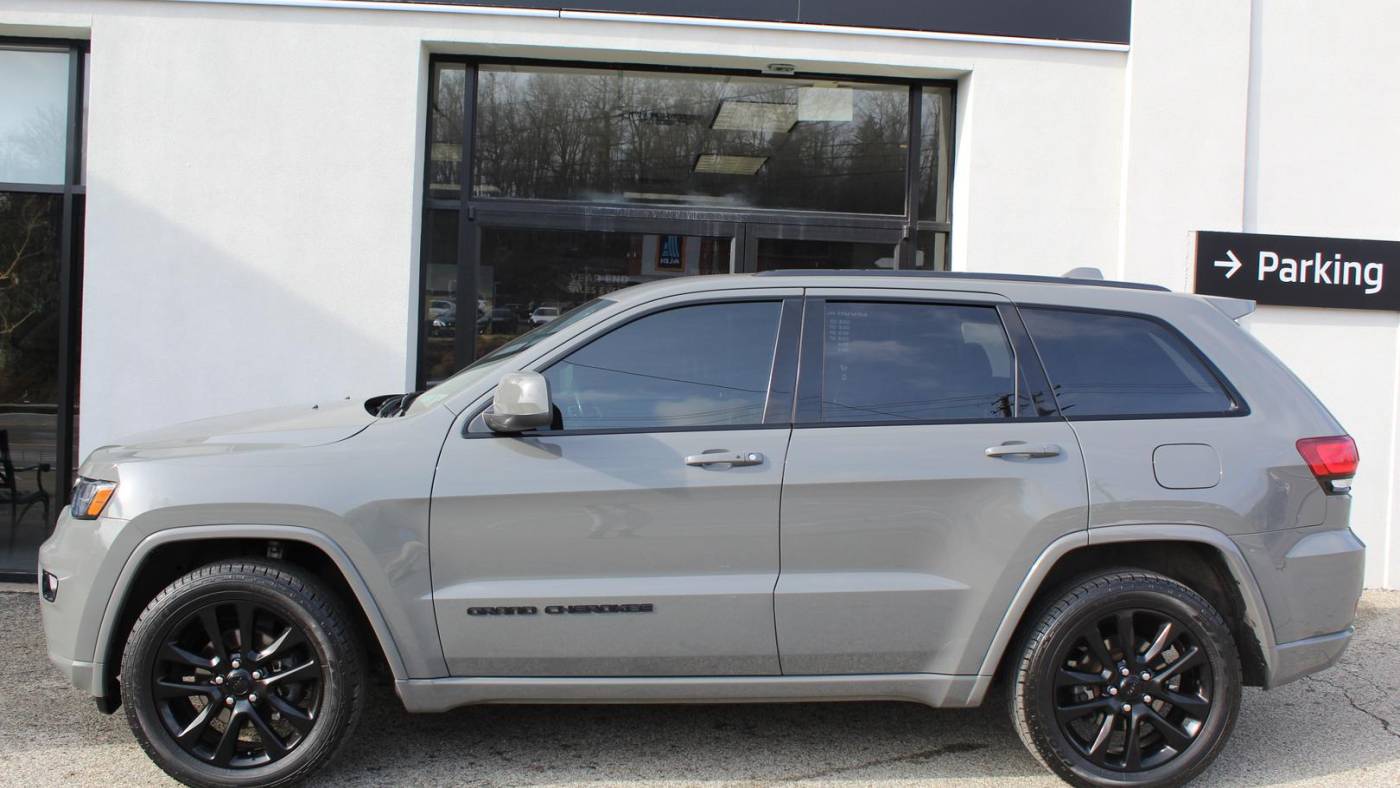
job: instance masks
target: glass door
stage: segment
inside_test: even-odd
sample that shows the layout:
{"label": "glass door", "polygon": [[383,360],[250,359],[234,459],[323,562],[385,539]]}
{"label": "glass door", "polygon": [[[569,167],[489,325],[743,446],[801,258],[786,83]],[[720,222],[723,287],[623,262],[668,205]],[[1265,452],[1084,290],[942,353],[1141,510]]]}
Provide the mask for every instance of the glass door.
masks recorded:
{"label": "glass door", "polygon": [[772,225],[751,223],[746,226],[742,271],[756,271],[806,269],[895,269],[899,258],[901,235],[899,230],[810,226],[806,225]]}
{"label": "glass door", "polygon": [[512,217],[508,220],[485,219],[467,229],[476,239],[469,243],[466,265],[457,266],[453,258],[458,230],[454,215],[445,213],[429,230],[423,318],[423,376],[430,385],[532,328],[548,323],[577,305],[625,287],[678,277],[730,273],[734,270],[735,226],[729,223],[681,223],[630,221],[572,223],[546,217]]}

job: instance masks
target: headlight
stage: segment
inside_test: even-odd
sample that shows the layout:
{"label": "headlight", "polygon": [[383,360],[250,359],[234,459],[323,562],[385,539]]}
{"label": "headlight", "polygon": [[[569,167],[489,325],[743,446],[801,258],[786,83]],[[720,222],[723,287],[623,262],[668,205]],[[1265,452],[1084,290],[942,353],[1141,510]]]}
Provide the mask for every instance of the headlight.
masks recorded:
{"label": "headlight", "polygon": [[74,518],[89,520],[96,519],[101,513],[109,501],[117,486],[115,482],[79,477],[72,491],[71,513]]}

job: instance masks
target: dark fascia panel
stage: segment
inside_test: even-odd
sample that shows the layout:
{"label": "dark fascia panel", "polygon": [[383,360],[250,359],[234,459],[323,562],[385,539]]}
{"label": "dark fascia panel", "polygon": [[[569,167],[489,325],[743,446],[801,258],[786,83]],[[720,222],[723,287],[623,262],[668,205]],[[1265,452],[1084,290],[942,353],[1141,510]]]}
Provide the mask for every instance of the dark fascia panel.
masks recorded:
{"label": "dark fascia panel", "polygon": [[1121,44],[1129,44],[1132,0],[859,0],[642,0],[390,0],[403,3],[428,2],[443,4],[542,9],[555,11],[572,10],[831,25]]}

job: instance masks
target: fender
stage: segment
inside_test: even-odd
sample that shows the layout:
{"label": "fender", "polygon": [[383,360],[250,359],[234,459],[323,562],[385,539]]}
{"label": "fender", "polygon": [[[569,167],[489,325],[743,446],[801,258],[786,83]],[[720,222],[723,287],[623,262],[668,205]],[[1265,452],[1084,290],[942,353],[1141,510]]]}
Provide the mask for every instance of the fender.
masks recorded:
{"label": "fender", "polygon": [[[369,622],[397,683],[409,678],[399,649],[368,586],[349,557],[333,540],[318,531],[300,526],[268,525],[200,525],[171,528],[152,533],[136,545],[120,571],[115,588],[123,590],[122,597],[109,599],[101,619],[94,656],[105,658],[112,641],[119,611],[136,573],[146,558],[155,548],[168,544],[211,538],[248,538],[303,542],[317,547],[330,557],[342,574]],[[97,661],[93,670],[93,695],[104,696],[107,665]]]}
{"label": "fender", "polygon": [[981,703],[1011,638],[1034,597],[1057,562],[1067,554],[1089,546],[1146,541],[1172,541],[1205,544],[1218,550],[1240,592],[1244,604],[1245,624],[1258,640],[1264,656],[1266,687],[1275,673],[1277,651],[1272,626],[1265,603],[1256,580],[1241,551],[1226,534],[1208,526],[1180,524],[1134,524],[1102,527],[1065,535],[1051,543],[1037,558],[1016,593],[997,630],[979,670],[977,685],[973,691],[972,703]]}

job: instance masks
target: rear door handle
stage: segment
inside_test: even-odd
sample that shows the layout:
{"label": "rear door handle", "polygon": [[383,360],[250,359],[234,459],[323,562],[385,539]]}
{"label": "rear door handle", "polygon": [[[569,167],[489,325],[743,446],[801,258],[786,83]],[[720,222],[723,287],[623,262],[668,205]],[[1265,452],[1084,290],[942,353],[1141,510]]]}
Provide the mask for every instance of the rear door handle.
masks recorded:
{"label": "rear door handle", "polygon": [[999,458],[1017,456],[1023,456],[1033,458],[1043,458],[1057,456],[1063,452],[1060,446],[1053,444],[1030,444],[1022,442],[1009,442],[1001,445],[989,447],[985,450],[985,456],[993,458]]}
{"label": "rear door handle", "polygon": [[700,454],[687,456],[684,461],[687,466],[703,466],[727,464],[733,466],[749,466],[764,463],[764,456],[757,452],[732,452],[725,450],[710,450]]}

